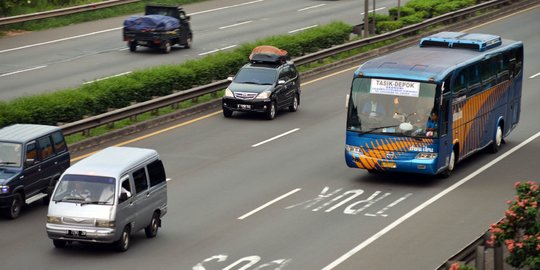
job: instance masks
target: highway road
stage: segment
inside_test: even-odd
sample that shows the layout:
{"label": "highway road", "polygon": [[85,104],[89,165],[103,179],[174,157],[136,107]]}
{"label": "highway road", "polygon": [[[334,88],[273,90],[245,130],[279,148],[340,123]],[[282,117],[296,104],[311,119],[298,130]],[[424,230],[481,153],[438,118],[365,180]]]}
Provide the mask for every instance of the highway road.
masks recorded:
{"label": "highway road", "polygon": [[[363,1],[263,0],[215,0],[185,6],[186,12],[192,17],[191,24],[194,34],[194,43],[191,49],[184,49],[178,46],[169,54],[163,54],[157,50],[150,50],[146,48],[140,48],[137,53],[131,53],[122,38],[121,26],[126,16],[10,37],[0,38],[0,98],[6,100],[21,96],[53,91],[66,88],[77,87],[85,83],[110,77],[123,75],[133,71],[159,65],[180,63],[188,59],[198,58],[217,51],[229,50],[241,44],[273,35],[293,33],[338,20],[354,25],[359,24],[363,18]],[[379,0],[377,4],[377,10],[385,11],[389,8],[398,5],[394,0]]]}
{"label": "highway road", "polygon": [[17,220],[0,219],[0,253],[3,257],[2,269],[124,269],[219,270],[292,269],[296,270],[417,269],[435,269],[447,259],[480,235],[503,215],[507,200],[514,197],[513,182],[527,180],[540,181],[536,168],[540,145],[538,121],[540,93],[536,89],[540,75],[538,35],[540,6],[467,31],[497,34],[510,39],[523,40],[525,47],[525,70],[521,123],[496,155],[480,153],[459,164],[451,177],[446,179],[409,175],[371,175],[364,171],[347,168],[343,156],[345,128],[345,96],[350,86],[353,70],[347,70],[316,80],[303,82],[302,102],[297,113],[281,112],[274,121],[265,121],[260,116],[244,114],[225,119],[219,111],[187,123],[180,123],[165,131],[157,131],[151,136],[130,141],[125,145],[154,148],[162,155],[169,176],[169,211],[156,238],[147,240],[142,232],[135,234],[131,249],[125,253],[118,253],[105,246],[75,245],[65,249],[55,249],[45,233],[46,208],[40,204],[30,205]]}

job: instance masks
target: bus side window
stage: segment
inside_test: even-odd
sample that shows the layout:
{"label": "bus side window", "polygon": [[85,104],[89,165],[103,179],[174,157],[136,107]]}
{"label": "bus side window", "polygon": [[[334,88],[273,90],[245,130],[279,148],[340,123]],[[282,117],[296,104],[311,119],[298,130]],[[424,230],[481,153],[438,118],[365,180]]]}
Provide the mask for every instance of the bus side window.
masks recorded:
{"label": "bus side window", "polygon": [[467,68],[469,72],[469,80],[468,84],[469,96],[477,93],[481,91],[481,84],[480,77],[479,66],[480,65],[477,64],[470,66]]}
{"label": "bus side window", "polygon": [[452,91],[453,95],[455,98],[460,97],[465,95],[467,91],[468,77],[467,69],[462,69],[457,75],[454,80],[454,82],[452,86]]}
{"label": "bus side window", "polygon": [[505,81],[510,79],[509,66],[509,61],[508,57],[499,56],[498,59],[498,67],[497,71],[498,75],[498,81],[501,82]]}
{"label": "bus side window", "polygon": [[491,63],[493,63],[493,59],[486,59],[488,60],[484,60],[481,64],[481,73],[482,89],[485,90],[495,85],[496,81],[495,73],[493,69],[495,66]]}

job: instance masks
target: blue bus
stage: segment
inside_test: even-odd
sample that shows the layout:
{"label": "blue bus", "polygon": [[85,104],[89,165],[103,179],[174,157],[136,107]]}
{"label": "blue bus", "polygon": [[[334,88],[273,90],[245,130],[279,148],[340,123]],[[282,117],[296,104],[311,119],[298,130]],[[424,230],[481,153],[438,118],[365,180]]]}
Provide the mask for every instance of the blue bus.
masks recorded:
{"label": "blue bus", "polygon": [[366,62],[355,71],[348,100],[345,158],[348,167],[365,169],[371,172],[401,172],[449,176],[458,162],[483,149],[496,153],[506,137],[518,124],[520,116],[523,70],[523,43],[488,34],[453,32],[441,32],[421,39],[419,45],[403,49]]}

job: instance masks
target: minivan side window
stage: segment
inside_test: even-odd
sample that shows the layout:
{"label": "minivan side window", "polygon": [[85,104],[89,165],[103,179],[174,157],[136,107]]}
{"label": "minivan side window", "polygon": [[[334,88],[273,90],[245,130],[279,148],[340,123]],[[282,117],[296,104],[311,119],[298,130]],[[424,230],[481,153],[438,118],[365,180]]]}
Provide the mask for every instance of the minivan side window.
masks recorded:
{"label": "minivan side window", "polygon": [[35,142],[30,142],[32,143],[28,143],[26,147],[26,159],[32,159],[35,161],[37,161],[37,151]]}
{"label": "minivan side window", "polygon": [[149,188],[148,187],[147,177],[146,174],[145,169],[144,167],[132,173],[133,178],[135,186],[135,191],[137,194],[144,191]]}
{"label": "minivan side window", "polygon": [[59,131],[52,133],[51,137],[52,137],[54,148],[57,154],[58,153],[63,152],[67,150],[67,147],[64,137],[60,131]]}
{"label": "minivan side window", "polygon": [[45,160],[50,157],[54,155],[54,153],[52,144],[51,139],[49,136],[45,136],[45,137],[40,138],[39,137],[38,142],[40,157],[41,160]]}
{"label": "minivan side window", "polygon": [[122,178],[122,181],[121,186],[122,190],[123,190],[127,191],[131,193],[132,191],[129,179],[129,177],[125,177],[127,178]]}
{"label": "minivan side window", "polygon": [[147,165],[148,172],[150,180],[150,185],[151,187],[166,181],[166,177],[165,172],[162,161],[160,160],[156,160],[151,163]]}

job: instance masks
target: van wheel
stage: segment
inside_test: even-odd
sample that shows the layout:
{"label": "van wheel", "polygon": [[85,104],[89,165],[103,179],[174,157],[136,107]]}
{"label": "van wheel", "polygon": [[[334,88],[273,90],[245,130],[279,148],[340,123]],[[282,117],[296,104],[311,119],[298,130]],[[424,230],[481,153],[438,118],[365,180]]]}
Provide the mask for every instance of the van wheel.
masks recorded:
{"label": "van wheel", "polygon": [[135,41],[132,41],[128,42],[128,45],[131,52],[135,52],[137,49],[137,42]]}
{"label": "van wheel", "polygon": [[269,120],[273,120],[275,118],[277,109],[276,108],[276,102],[274,101],[272,101],[269,109],[266,113],[266,118]]}
{"label": "van wheel", "polygon": [[130,230],[129,226],[126,226],[123,231],[119,240],[115,243],[117,251],[124,252],[128,250],[130,245]]}
{"label": "van wheel", "polygon": [[164,45],[163,46],[163,52],[167,54],[168,53],[170,53],[171,49],[171,45],[170,41],[166,41]]}
{"label": "van wheel", "polygon": [[489,147],[489,152],[492,153],[497,153],[500,148],[501,144],[503,141],[503,134],[501,125],[498,125],[496,131],[495,130],[495,135],[491,144]]}
{"label": "van wheel", "polygon": [[191,48],[192,44],[192,36],[189,36],[186,40],[184,46],[184,48],[188,49]]}
{"label": "van wheel", "polygon": [[62,240],[53,240],[53,244],[55,248],[64,248],[66,246],[67,242],[68,241]]}
{"label": "van wheel", "polygon": [[456,160],[455,150],[452,150],[451,154],[450,155],[449,162],[448,166],[442,174],[441,172],[441,176],[444,178],[448,178],[451,174],[455,167]]}
{"label": "van wheel", "polygon": [[296,112],[298,108],[299,102],[299,98],[298,94],[295,94],[295,96],[293,100],[293,102],[289,107],[289,111],[292,112]]}
{"label": "van wheel", "polygon": [[160,220],[159,213],[155,212],[152,217],[150,224],[145,228],[145,233],[147,238],[153,238],[157,236],[161,221]]}
{"label": "van wheel", "polygon": [[16,193],[10,206],[10,207],[5,209],[5,214],[7,218],[14,219],[18,218],[22,209],[23,205],[23,201],[21,193]]}

